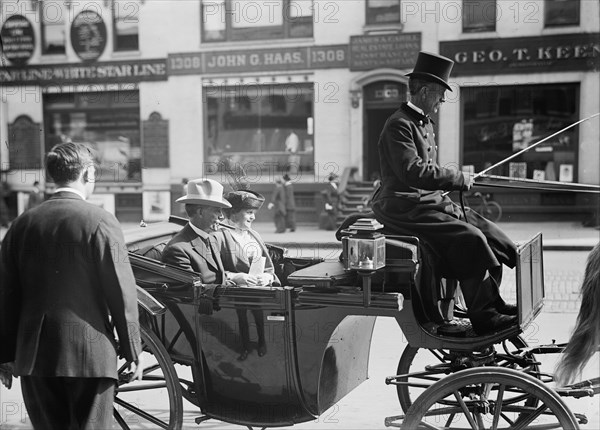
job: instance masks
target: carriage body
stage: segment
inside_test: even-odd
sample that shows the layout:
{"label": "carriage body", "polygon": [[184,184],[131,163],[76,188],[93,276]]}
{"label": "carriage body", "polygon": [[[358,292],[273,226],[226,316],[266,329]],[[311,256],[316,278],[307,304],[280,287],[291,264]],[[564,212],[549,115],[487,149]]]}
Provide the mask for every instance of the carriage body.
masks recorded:
{"label": "carriage body", "polygon": [[[520,295],[520,326],[486,336],[477,336],[471,332],[465,337],[442,336],[437,331],[444,322],[439,306],[434,310],[440,318],[431,318],[432,310],[423,308],[433,299],[420,289],[425,268],[422,261],[418,239],[409,237],[388,237],[386,267],[365,276],[344,269],[343,261],[323,261],[319,259],[291,259],[284,256],[281,249],[270,247],[276,268],[284,286],[275,288],[221,287],[201,284],[196,274],[166,265],[157,260],[162,246],[181,228],[182,220],[174,219],[167,223],[156,224],[126,233],[132,267],[139,287],[156,302],[156,309],[143,305],[139,322],[157,337],[180,375],[182,368],[187,377],[179,377],[183,396],[201,409],[205,417],[243,425],[264,427],[290,425],[314,419],[367,379],[370,345],[376,316],[396,318],[410,345],[417,348],[443,348],[462,351],[484,348],[518,334],[540,311],[543,300],[541,237],[537,236],[520,249],[518,284],[524,290]],[[239,353],[243,350],[241,333],[246,329],[255,350],[242,360]],[[264,339],[264,354],[258,355],[257,348],[261,334]],[[437,307],[446,299],[437,297]]]}

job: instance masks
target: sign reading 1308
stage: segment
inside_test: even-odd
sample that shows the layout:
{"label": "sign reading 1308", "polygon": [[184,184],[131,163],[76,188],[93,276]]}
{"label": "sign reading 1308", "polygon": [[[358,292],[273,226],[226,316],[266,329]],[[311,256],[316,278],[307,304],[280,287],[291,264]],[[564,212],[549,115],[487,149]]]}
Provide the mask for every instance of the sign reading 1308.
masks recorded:
{"label": "sign reading 1308", "polygon": [[201,54],[176,54],[172,55],[169,55],[169,71],[172,73],[177,73],[177,71],[196,72],[202,71],[202,63]]}
{"label": "sign reading 1308", "polygon": [[312,68],[346,67],[348,66],[347,53],[348,49],[347,45],[338,45],[334,46],[310,47],[310,58]]}

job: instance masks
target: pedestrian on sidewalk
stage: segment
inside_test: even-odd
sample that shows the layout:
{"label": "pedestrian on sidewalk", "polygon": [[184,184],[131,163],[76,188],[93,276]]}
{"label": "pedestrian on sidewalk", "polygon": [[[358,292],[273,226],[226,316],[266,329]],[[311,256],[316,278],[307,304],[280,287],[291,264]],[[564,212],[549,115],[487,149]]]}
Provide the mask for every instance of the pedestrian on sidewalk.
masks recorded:
{"label": "pedestrian on sidewalk", "polygon": [[294,232],[296,229],[296,208],[294,188],[293,184],[288,173],[283,175],[284,202],[285,200],[285,226],[290,232]]}
{"label": "pedestrian on sidewalk", "polygon": [[337,222],[339,199],[339,194],[337,181],[338,175],[332,172],[328,177],[328,182],[325,189],[321,192],[323,196],[324,204],[324,216],[322,216],[321,228],[331,231],[337,229]]}
{"label": "pedestrian on sidewalk", "polygon": [[275,179],[275,188],[271,198],[271,202],[267,206],[269,210],[274,210],[274,217],[273,217],[276,229],[274,233],[284,233],[286,228],[285,220],[286,212],[284,190],[283,180],[280,178]]}
{"label": "pedestrian on sidewalk", "polygon": [[[54,146],[47,155],[45,165],[57,188],[53,196],[35,208],[26,211],[13,222],[4,239],[0,251],[0,363],[11,363],[13,374],[20,377],[23,399],[33,427],[37,429],[112,429],[114,395],[117,382],[118,356],[122,357],[129,363],[134,379],[141,379],[143,368],[140,357],[141,347],[135,279],[128,259],[125,241],[118,220],[108,212],[86,201],[93,193],[96,176],[93,154],[87,146],[79,143],[61,143]],[[114,334],[114,329],[118,335],[118,344]]]}

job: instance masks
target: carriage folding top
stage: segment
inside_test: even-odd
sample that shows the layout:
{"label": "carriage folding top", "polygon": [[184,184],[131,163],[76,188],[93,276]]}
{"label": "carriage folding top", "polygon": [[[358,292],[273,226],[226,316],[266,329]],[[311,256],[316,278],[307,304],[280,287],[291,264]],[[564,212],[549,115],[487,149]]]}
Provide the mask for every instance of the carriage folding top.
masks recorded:
{"label": "carriage folding top", "polygon": [[[465,337],[442,336],[437,329],[448,322],[448,315],[441,315],[438,304],[449,299],[443,293],[422,291],[420,283],[425,276],[419,240],[413,237],[386,236],[386,266],[366,274],[344,269],[344,255],[337,261],[285,257],[281,248],[270,247],[277,272],[284,286],[271,288],[229,287],[201,284],[197,275],[157,261],[163,244],[180,228],[181,221],[161,224],[148,226],[145,232],[127,236],[130,250],[130,259],[138,285],[143,289],[140,320],[144,330],[151,332],[177,369],[179,384],[183,397],[199,407],[203,415],[198,421],[210,418],[250,426],[283,426],[312,420],[333,405],[367,378],[370,345],[376,316],[388,316],[397,320],[411,346],[471,350],[486,347],[518,333],[541,310],[544,293],[540,234],[520,247],[517,280],[520,326],[483,337],[470,333]],[[241,353],[243,332],[250,338],[251,351],[245,358]],[[435,309],[426,309],[432,302]],[[182,368],[188,377],[181,377]]]}

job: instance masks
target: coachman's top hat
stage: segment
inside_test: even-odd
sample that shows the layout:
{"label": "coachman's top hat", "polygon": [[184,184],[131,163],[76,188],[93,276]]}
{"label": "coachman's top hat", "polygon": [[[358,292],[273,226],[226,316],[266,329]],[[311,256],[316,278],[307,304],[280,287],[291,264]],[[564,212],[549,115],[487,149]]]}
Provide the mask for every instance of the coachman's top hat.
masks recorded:
{"label": "coachman's top hat", "polygon": [[454,62],[448,58],[435,54],[421,51],[419,54],[416,63],[412,72],[407,74],[406,76],[417,78],[427,81],[437,83],[452,91],[452,88],[448,85],[448,81]]}
{"label": "coachman's top hat", "polygon": [[230,208],[231,204],[223,198],[223,186],[218,182],[211,179],[195,179],[189,181],[186,186],[186,195],[179,198],[176,201],[180,203],[189,204],[193,204],[209,206],[221,208]]}
{"label": "coachman's top hat", "polygon": [[247,209],[253,209],[257,210],[261,207],[265,200],[264,196],[260,194],[253,191],[245,190],[238,191],[233,191],[227,194],[225,197],[231,205],[231,211],[234,212]]}

